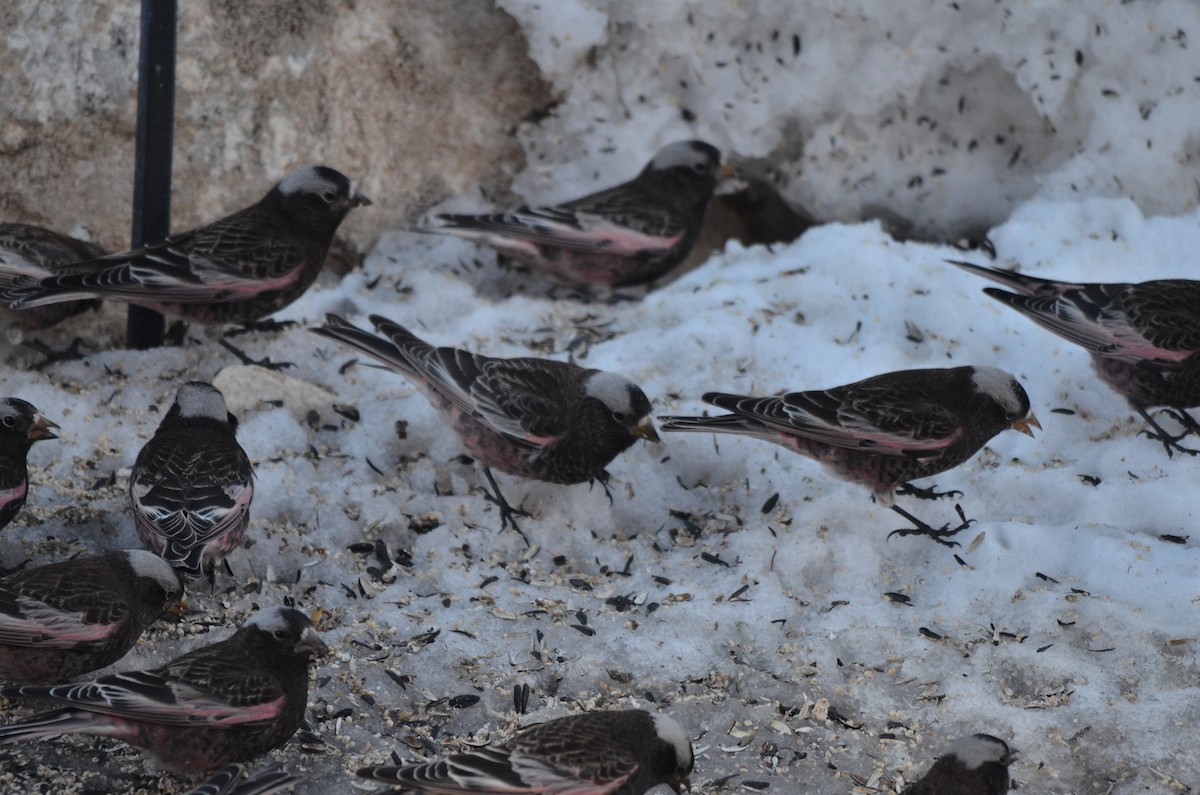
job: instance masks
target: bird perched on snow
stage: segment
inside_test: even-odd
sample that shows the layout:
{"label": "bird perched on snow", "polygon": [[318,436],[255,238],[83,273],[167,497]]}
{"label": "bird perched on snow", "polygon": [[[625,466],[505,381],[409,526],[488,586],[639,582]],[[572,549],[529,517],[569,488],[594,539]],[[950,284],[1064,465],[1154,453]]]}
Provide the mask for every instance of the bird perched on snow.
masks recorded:
{"label": "bird perched on snow", "polygon": [[936,530],[894,504],[895,494],[932,498],[959,493],[917,488],[908,481],[933,475],[963,464],[1000,431],[1011,428],[1033,436],[1032,428],[1040,428],[1025,391],[1012,375],[995,368],[966,366],[954,368],[895,371],[832,389],[789,393],[774,397],[754,397],[712,392],[702,396],[705,402],[735,413],[713,417],[660,417],[661,430],[741,434],[767,440],[822,462],[843,478],[871,487],[876,500],[915,524],[894,533],[928,535],[943,545],[957,545],[943,539],[966,528],[970,523],[958,508],[962,524]]}
{"label": "bird perched on snow", "polygon": [[205,382],[189,382],[179,388],[175,401],[156,431],[137,456],[130,479],[130,498],[140,539],[146,548],[158,553],[189,578],[196,579],[241,544],[248,524],[253,491],[253,466],[236,439],[237,420],[227,409],[222,393]]}
{"label": "bird perched on snow", "polygon": [[0,579],[0,681],[36,684],[58,682],[108,666],[126,655],[149,625],[182,596],[183,588],[178,576],[167,562],[147,550],[129,550],[82,556],[19,571]]}
{"label": "bird perched on snow", "polygon": [[300,726],[306,706],[310,662],[327,649],[307,617],[293,608],[276,607],[258,611],[231,637],[180,656],[162,667],[150,670],[115,673],[94,680],[62,685],[8,687],[0,691],[3,696],[37,698],[55,703],[60,708],[0,728],[0,745],[67,734],[86,734],[119,739],[144,751],[155,765],[173,772],[188,774],[213,771],[232,762],[248,761],[283,745]]}
{"label": "bird perched on snow", "polygon": [[1008,767],[1017,754],[1003,741],[988,734],[974,734],[955,741],[946,753],[937,759],[926,774],[903,791],[901,795],[1005,795],[1009,789],[1009,774]]}
{"label": "bird perched on snow", "polygon": [[512,738],[496,746],[457,753],[443,760],[401,767],[389,766],[363,767],[356,772],[358,776],[399,787],[402,792],[447,795],[470,793],[487,795],[640,795],[663,783],[679,794],[686,787],[695,762],[691,743],[681,727],[667,715],[639,710],[593,712],[565,717],[526,727]]}
{"label": "bird perched on snow", "polygon": [[336,230],[351,208],[371,203],[341,173],[323,166],[306,166],[289,174],[254,205],[209,224],[134,251],[114,254],[65,267],[32,272],[27,267],[15,271],[0,264],[0,294],[17,310],[67,301],[95,298],[138,304],[206,323],[247,322],[271,315],[303,294],[319,274]]}
{"label": "bird perched on snow", "polygon": [[245,765],[234,763],[221,769],[201,785],[188,791],[185,795],[268,795],[302,780],[301,776],[291,773],[279,767],[272,767],[251,775],[244,780],[240,779]]}
{"label": "bird perched on snow", "polygon": [[42,416],[33,405],[19,398],[0,398],[0,530],[8,525],[24,505],[28,491],[27,455],[34,441],[57,438],[53,430],[60,427]]}
{"label": "bird perched on snow", "polygon": [[[1179,440],[1200,430],[1200,425],[1185,409],[1200,406],[1200,281],[1177,279],[1105,284],[1058,282],[952,260],[955,265],[1016,290],[1016,294],[995,288],[985,288],[983,292],[1016,310],[1048,330],[1085,348],[1091,354],[1093,366],[1099,377],[1130,404],[1155,431],[1146,435],[1161,442],[1170,456],[1173,450],[1196,455],[1199,451],[1180,446]],[[1181,434],[1170,435],[1153,419],[1148,410],[1161,406],[1185,428]]]}
{"label": "bird perched on snow", "polygon": [[415,230],[457,236],[493,247],[529,267],[577,284],[616,287],[645,284],[661,277],[684,260],[693,247],[718,178],[720,151],[705,142],[693,140],[673,143],[660,149],[639,175],[629,182],[553,207],[524,207],[508,213],[485,215],[436,214],[429,226]]}
{"label": "bird perched on snow", "polygon": [[449,424],[470,454],[479,460],[495,493],[492,499],[502,511],[502,524],[515,523],[513,515],[519,513],[504,501],[489,470],[494,469],[526,478],[562,484],[608,479],[604,467],[637,440],[659,441],[650,416],[650,401],[636,384],[620,375],[541,358],[493,358],[454,348],[431,346],[389,319],[373,314],[370,319],[383,337],[357,328],[339,316],[327,315],[326,326],[309,330],[370,355],[413,382]]}
{"label": "bird perched on snow", "polygon": [[[36,277],[55,272],[61,267],[102,257],[107,253],[99,246],[37,226],[14,223],[2,223],[0,227],[0,286],[13,276],[24,274]],[[63,302],[24,311],[11,311],[7,305],[0,305],[0,316],[12,324],[27,329],[39,329],[46,328],[96,305],[95,301],[80,300]]]}

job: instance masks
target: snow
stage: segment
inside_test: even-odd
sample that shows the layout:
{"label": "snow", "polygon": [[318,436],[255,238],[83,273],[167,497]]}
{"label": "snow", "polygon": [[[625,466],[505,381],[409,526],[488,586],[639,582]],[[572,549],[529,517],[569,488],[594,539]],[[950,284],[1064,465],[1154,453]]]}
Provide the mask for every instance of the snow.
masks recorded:
{"label": "snow", "polygon": [[[353,768],[505,736],[516,725],[581,709],[635,706],[667,710],[697,742],[696,791],[891,792],[917,777],[956,738],[979,731],[999,736],[1021,752],[1011,771],[1021,790],[1051,793],[1170,791],[1197,786],[1197,602],[1200,562],[1192,530],[1198,463],[1139,435],[1143,423],[1092,374],[1087,355],[980,293],[986,282],[943,262],[985,256],[938,244],[894,241],[877,222],[818,225],[792,244],[745,248],[736,244],[639,301],[588,304],[536,294],[500,295],[490,254],[461,241],[397,232],[385,235],[359,272],[323,279],[277,317],[298,327],[231,339],[251,355],[296,364],[281,375],[238,365],[209,329],[190,328],[184,346],[144,352],[121,350],[118,308],[34,336],[54,348],[83,335],[87,357],[33,371],[38,354],[0,340],[2,394],[24,397],[62,426],[61,439],[33,447],[29,504],[0,537],[0,564],[58,559],[80,550],[138,546],[126,499],[128,469],[185,380],[213,380],[224,392],[258,476],[247,549],[235,552],[214,590],[196,589],[184,622],[155,628],[119,667],[146,667],[225,634],[258,606],[293,598],[302,609],[332,611],[323,637],[336,651],[318,667],[310,693],[312,733],[275,756],[309,776],[297,792],[350,791]],[[562,200],[632,176],[661,143],[698,134],[747,159],[779,153],[790,116],[826,117],[805,146],[803,186],[847,215],[863,196],[838,199],[835,185],[872,171],[876,186],[908,178],[914,164],[886,144],[833,164],[851,126],[873,127],[897,104],[914,116],[944,101],[928,94],[952,66],[1007,103],[1033,103],[1026,116],[1078,132],[1011,186],[994,170],[950,177],[912,212],[952,226],[966,216],[1007,219],[989,231],[1000,266],[1067,280],[1110,281],[1190,276],[1200,228],[1185,152],[1196,139],[1173,101],[1195,110],[1198,89],[1173,48],[1153,69],[1135,58],[1196,20],[1192,3],[1053,5],[961,4],[969,10],[862,2],[845,12],[809,8],[798,65],[804,81],[759,80],[791,52],[789,4],[620,3],[556,5],[503,2],[531,33],[531,51],[548,78],[569,89],[555,118],[520,132],[533,164],[513,186],[530,201]],[[612,502],[601,489],[497,479],[507,498],[535,514],[521,523],[529,548],[483,497],[484,480],[424,398],[406,380],[306,331],[330,311],[367,328],[371,312],[402,322],[429,341],[500,356],[545,355],[624,374],[642,385],[660,415],[700,413],[705,390],[763,393],[834,386],[890,370],[975,364],[1005,368],[1025,385],[1044,430],[1034,438],[1005,432],[965,465],[922,484],[963,491],[955,500],[898,502],[933,525],[956,521],[955,502],[975,521],[952,551],[921,538],[888,537],[897,517],[814,462],[752,438],[671,433],[660,447],[640,443],[612,462]],[[49,770],[78,769],[91,788],[176,792],[181,782],[147,774],[135,752],[116,750],[113,763],[92,761],[94,741],[52,740],[36,751]],[[710,66],[778,26],[780,51],[734,71]],[[1144,120],[1130,106],[1175,84],[1186,86]],[[1050,81],[1039,58],[1050,38],[1070,81]],[[989,133],[992,117],[964,118],[958,138]],[[593,44],[622,71],[580,67]],[[529,714],[514,712],[512,691],[530,686]],[[737,35],[710,43],[704,29],[720,22]],[[705,78],[681,94],[673,88],[683,74]],[[848,89],[838,76],[855,68],[865,76]],[[1107,79],[1120,93],[1110,102],[1096,95]],[[27,781],[48,771],[7,766]],[[681,33],[674,19],[691,11],[695,22]],[[377,540],[400,565],[380,563]],[[681,104],[701,120],[684,125]]]}
{"label": "snow", "polygon": [[[834,3],[765,0],[746,2],[602,0],[569,4],[585,9],[569,27],[545,25],[546,8],[567,6],[532,0],[505,0],[500,5],[520,20],[530,39],[530,54],[563,97],[551,118],[523,129],[522,144],[539,166],[517,176],[513,189],[527,198],[565,198],[579,179],[606,180],[614,165],[639,159],[624,149],[633,143],[643,153],[676,139],[700,137],[769,171],[789,199],[817,217],[852,221],[883,209],[911,221],[918,234],[952,237],[996,225],[1026,198],[1132,197],[1146,213],[1178,213],[1195,205],[1200,163],[1194,120],[1200,101],[1196,62],[1188,37],[1200,27],[1200,4],[1185,0],[1152,2],[977,2],[860,0]],[[604,44],[584,49],[595,37],[597,11],[606,15]]]}

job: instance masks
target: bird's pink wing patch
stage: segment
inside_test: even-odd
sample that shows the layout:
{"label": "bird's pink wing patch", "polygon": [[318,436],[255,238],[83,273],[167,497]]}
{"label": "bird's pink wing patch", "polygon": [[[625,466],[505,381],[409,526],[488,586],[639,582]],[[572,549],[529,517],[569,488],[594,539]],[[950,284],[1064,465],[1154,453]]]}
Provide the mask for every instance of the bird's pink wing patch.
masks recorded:
{"label": "bird's pink wing patch", "polygon": [[18,485],[9,489],[0,490],[0,505],[5,505],[14,501],[24,499],[27,493],[28,487],[27,482],[23,482]]}
{"label": "bird's pink wing patch", "polygon": [[562,249],[587,254],[627,255],[649,251],[669,250],[683,238],[683,231],[668,237],[649,235],[615,223],[600,214],[576,213],[557,208],[538,208],[495,216],[481,216],[459,221],[460,225],[434,227],[426,231],[440,232],[478,241],[499,249],[536,256],[539,246]]}
{"label": "bird's pink wing patch", "polygon": [[86,624],[79,613],[66,612],[50,607],[39,601],[20,596],[16,600],[23,618],[0,613],[0,642],[16,645],[34,645],[42,649],[56,649],[69,648],[79,643],[106,640],[114,627],[109,624]]}
{"label": "bird's pink wing patch", "polygon": [[581,228],[573,233],[564,235],[568,240],[595,241],[603,241],[602,249],[605,253],[626,255],[653,250],[668,250],[675,246],[683,237],[683,231],[668,237],[648,235],[629,228],[615,224],[601,216],[582,213],[577,216]]}
{"label": "bird's pink wing patch", "polygon": [[1159,347],[1146,339],[1142,332],[1131,324],[1129,317],[1122,311],[1088,312],[1068,296],[1058,296],[1055,303],[1033,307],[1026,311],[1029,317],[1059,335],[1099,355],[1132,363],[1150,359],[1166,362],[1182,362],[1194,352],[1187,350],[1173,350]]}
{"label": "bird's pink wing patch", "polygon": [[787,404],[784,409],[788,417],[787,423],[775,418],[760,420],[780,431],[788,445],[787,437],[796,436],[842,448],[869,451],[882,454],[902,456],[914,456],[935,455],[958,440],[964,431],[958,426],[948,435],[917,436],[910,433],[893,433],[879,427],[868,418],[858,413],[839,412],[836,424],[807,411],[795,404]]}
{"label": "bird's pink wing patch", "polygon": [[[158,297],[164,298],[179,296],[195,298],[201,297],[252,296],[286,287],[295,279],[295,270],[303,263],[297,262],[294,267],[272,278],[241,273],[215,262],[198,257],[191,260],[187,277],[168,271],[160,271],[134,262],[129,265],[130,273],[139,284],[153,289]],[[166,265],[175,264],[170,260],[151,254],[145,258]]]}
{"label": "bird's pink wing patch", "polygon": [[92,682],[53,687],[43,696],[68,706],[82,706],[89,710],[131,720],[172,725],[215,726],[251,726],[268,723],[281,713],[286,701],[285,695],[257,705],[236,706],[221,698],[180,683],[166,681],[151,673],[134,671],[105,677]]}
{"label": "bird's pink wing patch", "polygon": [[1090,324],[1080,326],[1082,333],[1087,335],[1094,330],[1094,341],[1082,343],[1088,348],[1099,347],[1106,348],[1100,352],[1106,356],[1133,362],[1150,359],[1168,362],[1181,362],[1191,356],[1194,351],[1186,350],[1173,350],[1160,347],[1147,340],[1141,331],[1131,325],[1125,315],[1111,317],[1103,317],[1098,325]]}

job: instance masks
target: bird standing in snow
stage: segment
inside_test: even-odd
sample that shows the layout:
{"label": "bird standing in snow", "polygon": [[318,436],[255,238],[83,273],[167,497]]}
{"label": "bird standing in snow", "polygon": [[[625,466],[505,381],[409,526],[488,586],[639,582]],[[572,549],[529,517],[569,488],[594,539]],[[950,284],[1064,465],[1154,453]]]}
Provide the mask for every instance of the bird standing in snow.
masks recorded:
{"label": "bird standing in snow", "polygon": [[[99,246],[40,227],[14,223],[0,224],[0,286],[15,275],[24,274],[37,277],[57,271],[64,266],[105,256],[106,252]],[[96,301],[80,300],[62,302],[23,311],[13,311],[6,305],[0,305],[0,316],[16,326],[31,329],[46,328],[96,305]]]}
{"label": "bird standing in snow", "polygon": [[946,753],[937,759],[926,774],[903,791],[901,795],[1005,795],[1009,790],[1009,772],[1008,767],[1017,754],[1003,741],[988,734],[974,734],[955,741]]}
{"label": "bird standing in snow", "polygon": [[130,479],[130,497],[140,541],[190,578],[198,578],[241,544],[248,524],[253,493],[253,467],[236,439],[237,420],[227,409],[222,393],[210,384],[190,381],[179,388],[175,401],[154,434],[138,454]]}
{"label": "bird standing in snow", "polygon": [[389,766],[364,767],[357,771],[357,776],[397,786],[404,792],[455,795],[474,793],[483,795],[640,795],[663,783],[679,794],[686,787],[695,762],[691,743],[679,725],[666,715],[638,710],[594,712],[565,717],[526,727],[512,738],[496,746],[453,754],[443,760],[401,767]]}
{"label": "bird standing in snow", "polygon": [[67,734],[87,734],[118,739],[145,751],[154,765],[173,772],[188,774],[213,771],[229,763],[251,760],[286,743],[300,726],[306,706],[311,659],[327,650],[307,617],[292,608],[278,607],[260,610],[228,639],[194,650],[154,670],[118,672],[90,681],[52,686],[5,687],[0,694],[10,698],[34,698],[53,702],[60,708],[0,728],[0,745]]}
{"label": "bird standing in snow", "polygon": [[82,675],[114,663],[126,655],[142,634],[184,591],[176,571],[160,557],[146,550],[129,550],[82,556],[19,571],[0,579],[0,681],[35,684],[52,683]]}
{"label": "bird standing in snow", "polygon": [[[1186,410],[1200,405],[1200,281],[1176,279],[1107,284],[1058,282],[952,260],[952,264],[1016,290],[1016,294],[995,288],[985,288],[983,292],[1016,310],[1048,330],[1085,348],[1091,355],[1093,367],[1100,378],[1127,401],[1154,430],[1146,435],[1162,443],[1169,457],[1175,451],[1196,455],[1200,450],[1183,447],[1178,441],[1200,430],[1200,425]],[[1183,432],[1174,436],[1161,428],[1148,411],[1159,406],[1183,426]]]}
{"label": "bird standing in snow", "polygon": [[956,494],[915,487],[909,481],[943,472],[964,463],[995,435],[1010,427],[1032,436],[1032,428],[1040,428],[1023,387],[1011,375],[994,367],[966,367],[896,371],[826,390],[795,392],[775,397],[754,397],[712,392],[702,396],[705,402],[735,413],[713,417],[660,417],[661,430],[742,434],[770,441],[824,463],[842,478],[870,486],[876,499],[915,525],[894,533],[927,535],[944,545],[957,546],[943,539],[970,526],[959,507],[961,525],[934,529],[894,504],[895,494],[932,498]]}
{"label": "bird standing in snow", "polygon": [[705,142],[693,140],[673,143],[660,149],[639,175],[629,182],[556,206],[533,208],[527,206],[508,213],[485,215],[442,214],[434,216],[430,225],[416,230],[457,236],[493,247],[530,268],[585,286],[619,287],[645,284],[660,278],[684,260],[693,247],[719,175],[720,151]]}
{"label": "bird standing in snow", "polygon": [[34,441],[57,438],[53,430],[59,426],[40,415],[33,405],[19,398],[0,398],[0,530],[10,523],[25,503],[28,491],[27,455]]}
{"label": "bird standing in snow", "polygon": [[35,269],[0,265],[0,294],[15,310],[91,298],[133,303],[205,323],[251,322],[285,307],[306,291],[320,273],[336,230],[351,208],[370,204],[341,173],[323,166],[306,166],[289,174],[254,205],[209,224],[134,251],[114,254],[64,267]]}
{"label": "bird standing in snow", "polygon": [[479,460],[495,493],[491,498],[501,510],[503,524],[515,523],[514,514],[521,513],[504,501],[489,470],[495,469],[521,477],[562,484],[608,479],[604,467],[639,439],[659,441],[650,416],[650,402],[640,388],[624,376],[541,358],[491,358],[455,348],[431,346],[390,320],[373,314],[370,318],[383,337],[357,328],[338,316],[328,314],[326,326],[309,330],[372,356],[412,381],[453,429],[468,452]]}

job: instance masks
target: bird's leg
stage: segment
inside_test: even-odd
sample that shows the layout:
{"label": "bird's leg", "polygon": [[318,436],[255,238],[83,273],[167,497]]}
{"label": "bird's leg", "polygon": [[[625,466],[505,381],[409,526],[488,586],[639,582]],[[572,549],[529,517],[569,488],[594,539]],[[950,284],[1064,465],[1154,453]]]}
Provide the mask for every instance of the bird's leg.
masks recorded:
{"label": "bird's leg", "polygon": [[1179,444],[1179,440],[1199,430],[1194,419],[1184,413],[1187,418],[1186,422],[1172,411],[1172,415],[1185,427],[1185,431],[1177,435],[1171,435],[1160,426],[1145,409],[1138,409],[1139,413],[1148,424],[1153,428],[1155,432],[1144,430],[1140,432],[1151,439],[1161,442],[1169,458],[1173,456],[1173,450],[1193,455],[1200,454],[1200,450],[1183,447]]}
{"label": "bird's leg", "polygon": [[511,524],[513,528],[529,546],[528,540],[516,521],[517,516],[528,518],[532,516],[529,512],[519,508],[513,508],[504,498],[489,468],[484,467],[483,471],[492,489],[492,494],[485,494],[485,499],[497,506],[500,511],[502,522],[501,531]]}
{"label": "bird's leg", "polygon": [[609,486],[609,482],[611,477],[607,470],[602,470],[592,481],[592,483],[599,482],[604,490],[606,495],[610,502],[610,506],[613,505],[613,496]]}
{"label": "bird's leg", "polygon": [[918,519],[903,509],[896,505],[891,506],[893,510],[906,519],[913,523],[914,527],[897,529],[888,534],[888,538],[894,535],[906,536],[911,535],[924,535],[930,537],[939,544],[953,548],[960,546],[957,542],[943,540],[968,528],[975,520],[966,518],[961,505],[956,504],[955,509],[960,519],[960,524],[952,529],[949,524],[943,525],[940,529],[936,529]]}
{"label": "bird's leg", "polygon": [[1170,416],[1185,429],[1183,433],[1176,438],[1182,438],[1188,435],[1195,434],[1200,434],[1200,424],[1185,410],[1173,408],[1164,408],[1159,413],[1165,413]]}
{"label": "bird's leg", "polygon": [[44,360],[32,366],[31,370],[40,371],[53,364],[64,361],[79,360],[85,355],[79,351],[82,344],[82,338],[75,338],[64,351],[54,351],[39,340],[22,340],[21,344],[45,356]]}
{"label": "bird's leg", "polygon": [[257,321],[247,321],[225,332],[225,336],[234,337],[249,333],[257,333],[276,332],[297,326],[296,321],[287,320],[279,321],[269,318],[265,318]]}
{"label": "bird's leg", "polygon": [[189,326],[184,320],[175,320],[165,329],[163,345],[173,347],[183,347],[186,338]]}
{"label": "bird's leg", "polygon": [[933,500],[944,497],[949,497],[962,496],[962,491],[952,490],[941,492],[936,491],[936,484],[928,488],[923,488],[916,486],[911,483],[904,483],[895,492],[897,495],[912,496],[919,499],[929,500]]}
{"label": "bird's leg", "polygon": [[236,356],[242,364],[249,366],[255,366],[262,367],[269,370],[278,371],[296,366],[290,362],[281,362],[277,363],[272,361],[269,356],[259,360],[252,359],[241,350],[229,343],[228,340],[222,337],[218,341],[224,348]]}

